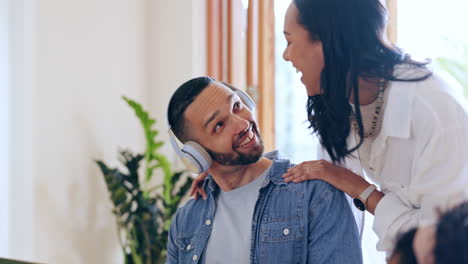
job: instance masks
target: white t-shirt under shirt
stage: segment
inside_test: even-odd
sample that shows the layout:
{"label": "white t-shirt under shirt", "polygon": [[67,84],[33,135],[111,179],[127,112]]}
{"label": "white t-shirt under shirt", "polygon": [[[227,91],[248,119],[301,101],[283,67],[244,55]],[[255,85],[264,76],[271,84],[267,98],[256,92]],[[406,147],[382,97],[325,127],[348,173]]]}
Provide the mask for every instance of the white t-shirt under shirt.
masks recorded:
{"label": "white t-shirt under shirt", "polygon": [[[372,145],[377,137],[381,130],[383,117],[384,116],[385,106],[388,96],[389,87],[387,87],[384,92],[384,97],[382,106],[380,112],[379,117],[377,121],[375,133],[371,136],[364,139],[363,143],[357,151],[358,157],[360,161],[362,167],[367,176],[372,178],[374,176],[372,171],[369,166],[370,156]],[[361,105],[360,107],[364,131],[367,132],[371,130],[373,117],[375,113],[377,102],[376,100],[370,104],[366,105]],[[359,135],[352,129],[351,135],[355,137],[357,143],[359,141]],[[354,111],[354,106],[355,105],[351,104],[353,109]]]}
{"label": "white t-shirt under shirt", "polygon": [[216,212],[213,221],[213,228],[206,248],[206,252],[204,262],[210,264],[235,264],[250,263],[250,255],[251,235],[252,229],[251,224],[255,205],[257,201],[260,189],[270,169],[269,167],[256,179],[250,183],[239,188],[226,192],[221,190],[216,198]]}

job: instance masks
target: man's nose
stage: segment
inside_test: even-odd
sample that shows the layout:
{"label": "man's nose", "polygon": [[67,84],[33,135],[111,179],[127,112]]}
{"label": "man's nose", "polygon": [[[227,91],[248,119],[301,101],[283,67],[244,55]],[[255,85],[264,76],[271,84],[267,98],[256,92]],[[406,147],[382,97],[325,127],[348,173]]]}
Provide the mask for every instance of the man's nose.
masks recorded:
{"label": "man's nose", "polygon": [[241,133],[247,129],[250,125],[250,122],[247,120],[241,117],[237,116],[236,115],[234,119],[233,126],[234,132],[236,135]]}

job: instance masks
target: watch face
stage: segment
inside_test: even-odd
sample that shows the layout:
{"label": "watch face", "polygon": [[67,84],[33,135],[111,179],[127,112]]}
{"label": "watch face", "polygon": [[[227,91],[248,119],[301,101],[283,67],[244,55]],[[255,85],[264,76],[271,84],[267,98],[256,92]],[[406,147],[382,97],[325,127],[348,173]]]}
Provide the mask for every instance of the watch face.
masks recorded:
{"label": "watch face", "polygon": [[365,209],[365,205],[360,199],[356,198],[353,198],[353,202],[357,209],[362,210],[360,211],[365,211],[366,207]]}

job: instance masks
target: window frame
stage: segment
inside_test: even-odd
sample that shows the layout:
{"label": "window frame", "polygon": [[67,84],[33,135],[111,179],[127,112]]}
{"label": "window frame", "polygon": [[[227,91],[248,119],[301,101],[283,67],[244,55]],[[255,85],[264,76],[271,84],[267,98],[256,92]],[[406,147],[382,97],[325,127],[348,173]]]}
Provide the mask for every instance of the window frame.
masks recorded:
{"label": "window frame", "polygon": [[[242,25],[242,6],[241,1],[215,0],[207,0],[207,74],[219,80],[226,81],[238,87],[243,87],[252,97],[256,103],[256,109],[259,125],[266,150],[273,150],[275,146],[274,103],[274,68],[274,0],[249,0],[247,12],[247,43],[243,43],[242,30],[238,25]],[[242,49],[236,49],[237,45],[246,45],[246,54],[241,54]],[[239,65],[239,57],[246,55],[245,65]]]}

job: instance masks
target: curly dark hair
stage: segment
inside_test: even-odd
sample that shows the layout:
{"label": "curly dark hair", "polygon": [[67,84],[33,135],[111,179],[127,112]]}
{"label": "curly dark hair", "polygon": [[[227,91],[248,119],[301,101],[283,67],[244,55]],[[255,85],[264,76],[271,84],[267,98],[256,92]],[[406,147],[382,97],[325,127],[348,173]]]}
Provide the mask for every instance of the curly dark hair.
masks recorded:
{"label": "curly dark hair", "polygon": [[460,205],[445,213],[441,217],[437,225],[436,234],[436,241],[434,250],[435,264],[464,264],[468,263],[468,202],[465,202]]}
{"label": "curly dark hair", "polygon": [[[468,263],[468,201],[467,201],[441,214],[436,225],[434,250],[433,251],[435,264],[464,264]],[[412,228],[412,229],[400,235],[396,244],[393,255],[397,255],[398,257],[399,264],[417,264],[416,258],[414,253],[413,242],[417,228]]]}
{"label": "curly dark hair", "polygon": [[398,256],[399,258],[399,264],[417,264],[416,258],[415,254],[413,250],[413,242],[417,229],[418,228],[413,228],[408,231],[400,235],[395,246],[394,251]]}

